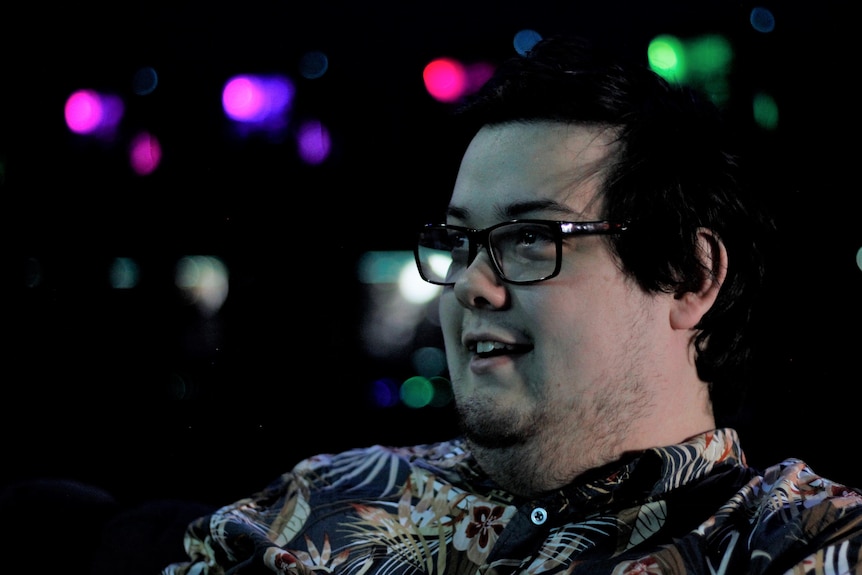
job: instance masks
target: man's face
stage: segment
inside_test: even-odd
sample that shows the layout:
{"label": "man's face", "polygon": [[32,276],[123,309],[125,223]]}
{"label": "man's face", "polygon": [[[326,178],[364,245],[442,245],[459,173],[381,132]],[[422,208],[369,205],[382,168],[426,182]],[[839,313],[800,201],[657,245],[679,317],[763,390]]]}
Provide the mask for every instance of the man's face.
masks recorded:
{"label": "man's face", "polygon": [[[602,235],[564,237],[561,273],[554,278],[532,285],[506,284],[496,275],[484,247],[453,287],[445,288],[440,300],[440,315],[455,400],[474,453],[489,474],[497,464],[502,472],[523,463],[521,475],[539,472],[541,458],[577,457],[584,470],[617,457],[654,399],[654,388],[645,382],[663,378],[661,358],[666,344],[667,298],[647,295],[621,272]],[[480,229],[515,218],[579,221],[602,219],[597,196],[607,155],[614,150],[614,134],[607,130],[547,122],[486,127],[477,134],[464,156],[453,191],[447,223]],[[486,354],[488,343],[506,344]]]}

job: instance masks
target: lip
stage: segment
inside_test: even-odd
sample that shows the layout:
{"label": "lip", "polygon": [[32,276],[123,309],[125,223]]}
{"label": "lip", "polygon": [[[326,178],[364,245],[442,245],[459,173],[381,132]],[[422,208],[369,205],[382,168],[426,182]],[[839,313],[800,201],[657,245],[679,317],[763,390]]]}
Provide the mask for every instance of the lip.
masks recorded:
{"label": "lip", "polygon": [[513,366],[518,359],[510,354],[487,357],[481,357],[474,354],[470,356],[469,367],[470,371],[476,375],[483,375],[498,371],[505,368]]}
{"label": "lip", "polygon": [[[495,333],[491,331],[467,331],[462,334],[462,344],[469,355],[469,368],[474,374],[481,375],[512,366],[526,353],[532,350],[532,345],[510,334]],[[477,353],[477,347],[479,343],[486,344],[493,344],[494,350],[489,354]]]}
{"label": "lip", "polygon": [[505,346],[520,347],[530,345],[508,334],[495,334],[489,331],[475,332],[464,331],[462,335],[461,342],[464,347],[474,353],[477,343],[482,342],[493,342],[501,344]]}

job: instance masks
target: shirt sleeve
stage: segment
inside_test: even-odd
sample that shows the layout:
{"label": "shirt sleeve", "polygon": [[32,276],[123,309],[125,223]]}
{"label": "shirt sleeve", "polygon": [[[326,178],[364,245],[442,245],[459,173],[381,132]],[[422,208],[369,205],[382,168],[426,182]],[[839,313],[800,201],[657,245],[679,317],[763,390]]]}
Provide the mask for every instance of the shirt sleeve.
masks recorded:
{"label": "shirt sleeve", "polygon": [[295,470],[284,474],[264,489],[250,497],[239,500],[191,522],[185,532],[183,545],[190,560],[169,565],[162,570],[162,575],[222,575],[228,570],[245,564],[262,562],[276,573],[287,572],[288,568],[293,573],[306,573],[305,567],[291,554],[280,547],[300,531],[308,515],[307,490],[306,478]]}

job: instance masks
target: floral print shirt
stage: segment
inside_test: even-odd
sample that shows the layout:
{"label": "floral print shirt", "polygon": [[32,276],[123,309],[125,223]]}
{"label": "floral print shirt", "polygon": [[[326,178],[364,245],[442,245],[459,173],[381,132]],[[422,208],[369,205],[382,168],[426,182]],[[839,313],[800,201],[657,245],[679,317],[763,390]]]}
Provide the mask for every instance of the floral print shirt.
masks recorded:
{"label": "floral print shirt", "polygon": [[301,574],[321,573],[394,575],[419,574],[497,575],[510,574],[835,574],[862,573],[862,492],[817,476],[804,462],[791,458],[761,472],[747,466],[736,431],[726,428],[699,435],[682,444],[644,451],[542,498],[524,499],[502,491],[479,469],[462,440],[399,448],[376,446],[306,459],[259,492],[190,523],[183,543],[190,560],[166,566],[162,575]]}

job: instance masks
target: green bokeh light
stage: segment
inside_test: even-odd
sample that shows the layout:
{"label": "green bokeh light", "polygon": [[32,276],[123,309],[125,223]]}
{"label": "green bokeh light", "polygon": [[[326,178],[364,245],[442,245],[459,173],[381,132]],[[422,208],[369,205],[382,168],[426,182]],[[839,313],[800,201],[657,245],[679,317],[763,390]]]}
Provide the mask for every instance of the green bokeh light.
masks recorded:
{"label": "green bokeh light", "polygon": [[400,389],[400,394],[402,402],[407,406],[413,408],[420,408],[425,407],[430,404],[434,396],[434,386],[429,379],[421,376],[414,376],[404,381]]}
{"label": "green bokeh light", "polygon": [[647,55],[650,68],[670,82],[684,82],[687,74],[684,45],[680,39],[672,35],[658,35],[649,43]]}
{"label": "green bokeh light", "polygon": [[776,129],[778,125],[779,113],[778,106],[775,100],[771,95],[764,93],[757,93],[753,99],[753,116],[756,123],[763,128],[768,130],[772,130]]}
{"label": "green bokeh light", "polygon": [[718,105],[723,105],[730,97],[730,84],[729,79],[734,56],[733,46],[727,38],[718,34],[706,34],[684,39],[668,34],[655,36],[648,46],[647,57],[650,68],[671,83],[688,85],[705,93]]}
{"label": "green bokeh light", "polygon": [[707,76],[713,74],[726,74],[732,61],[733,51],[729,41],[721,35],[712,34],[698,37],[691,40],[687,43],[685,50],[689,68],[701,76]]}

